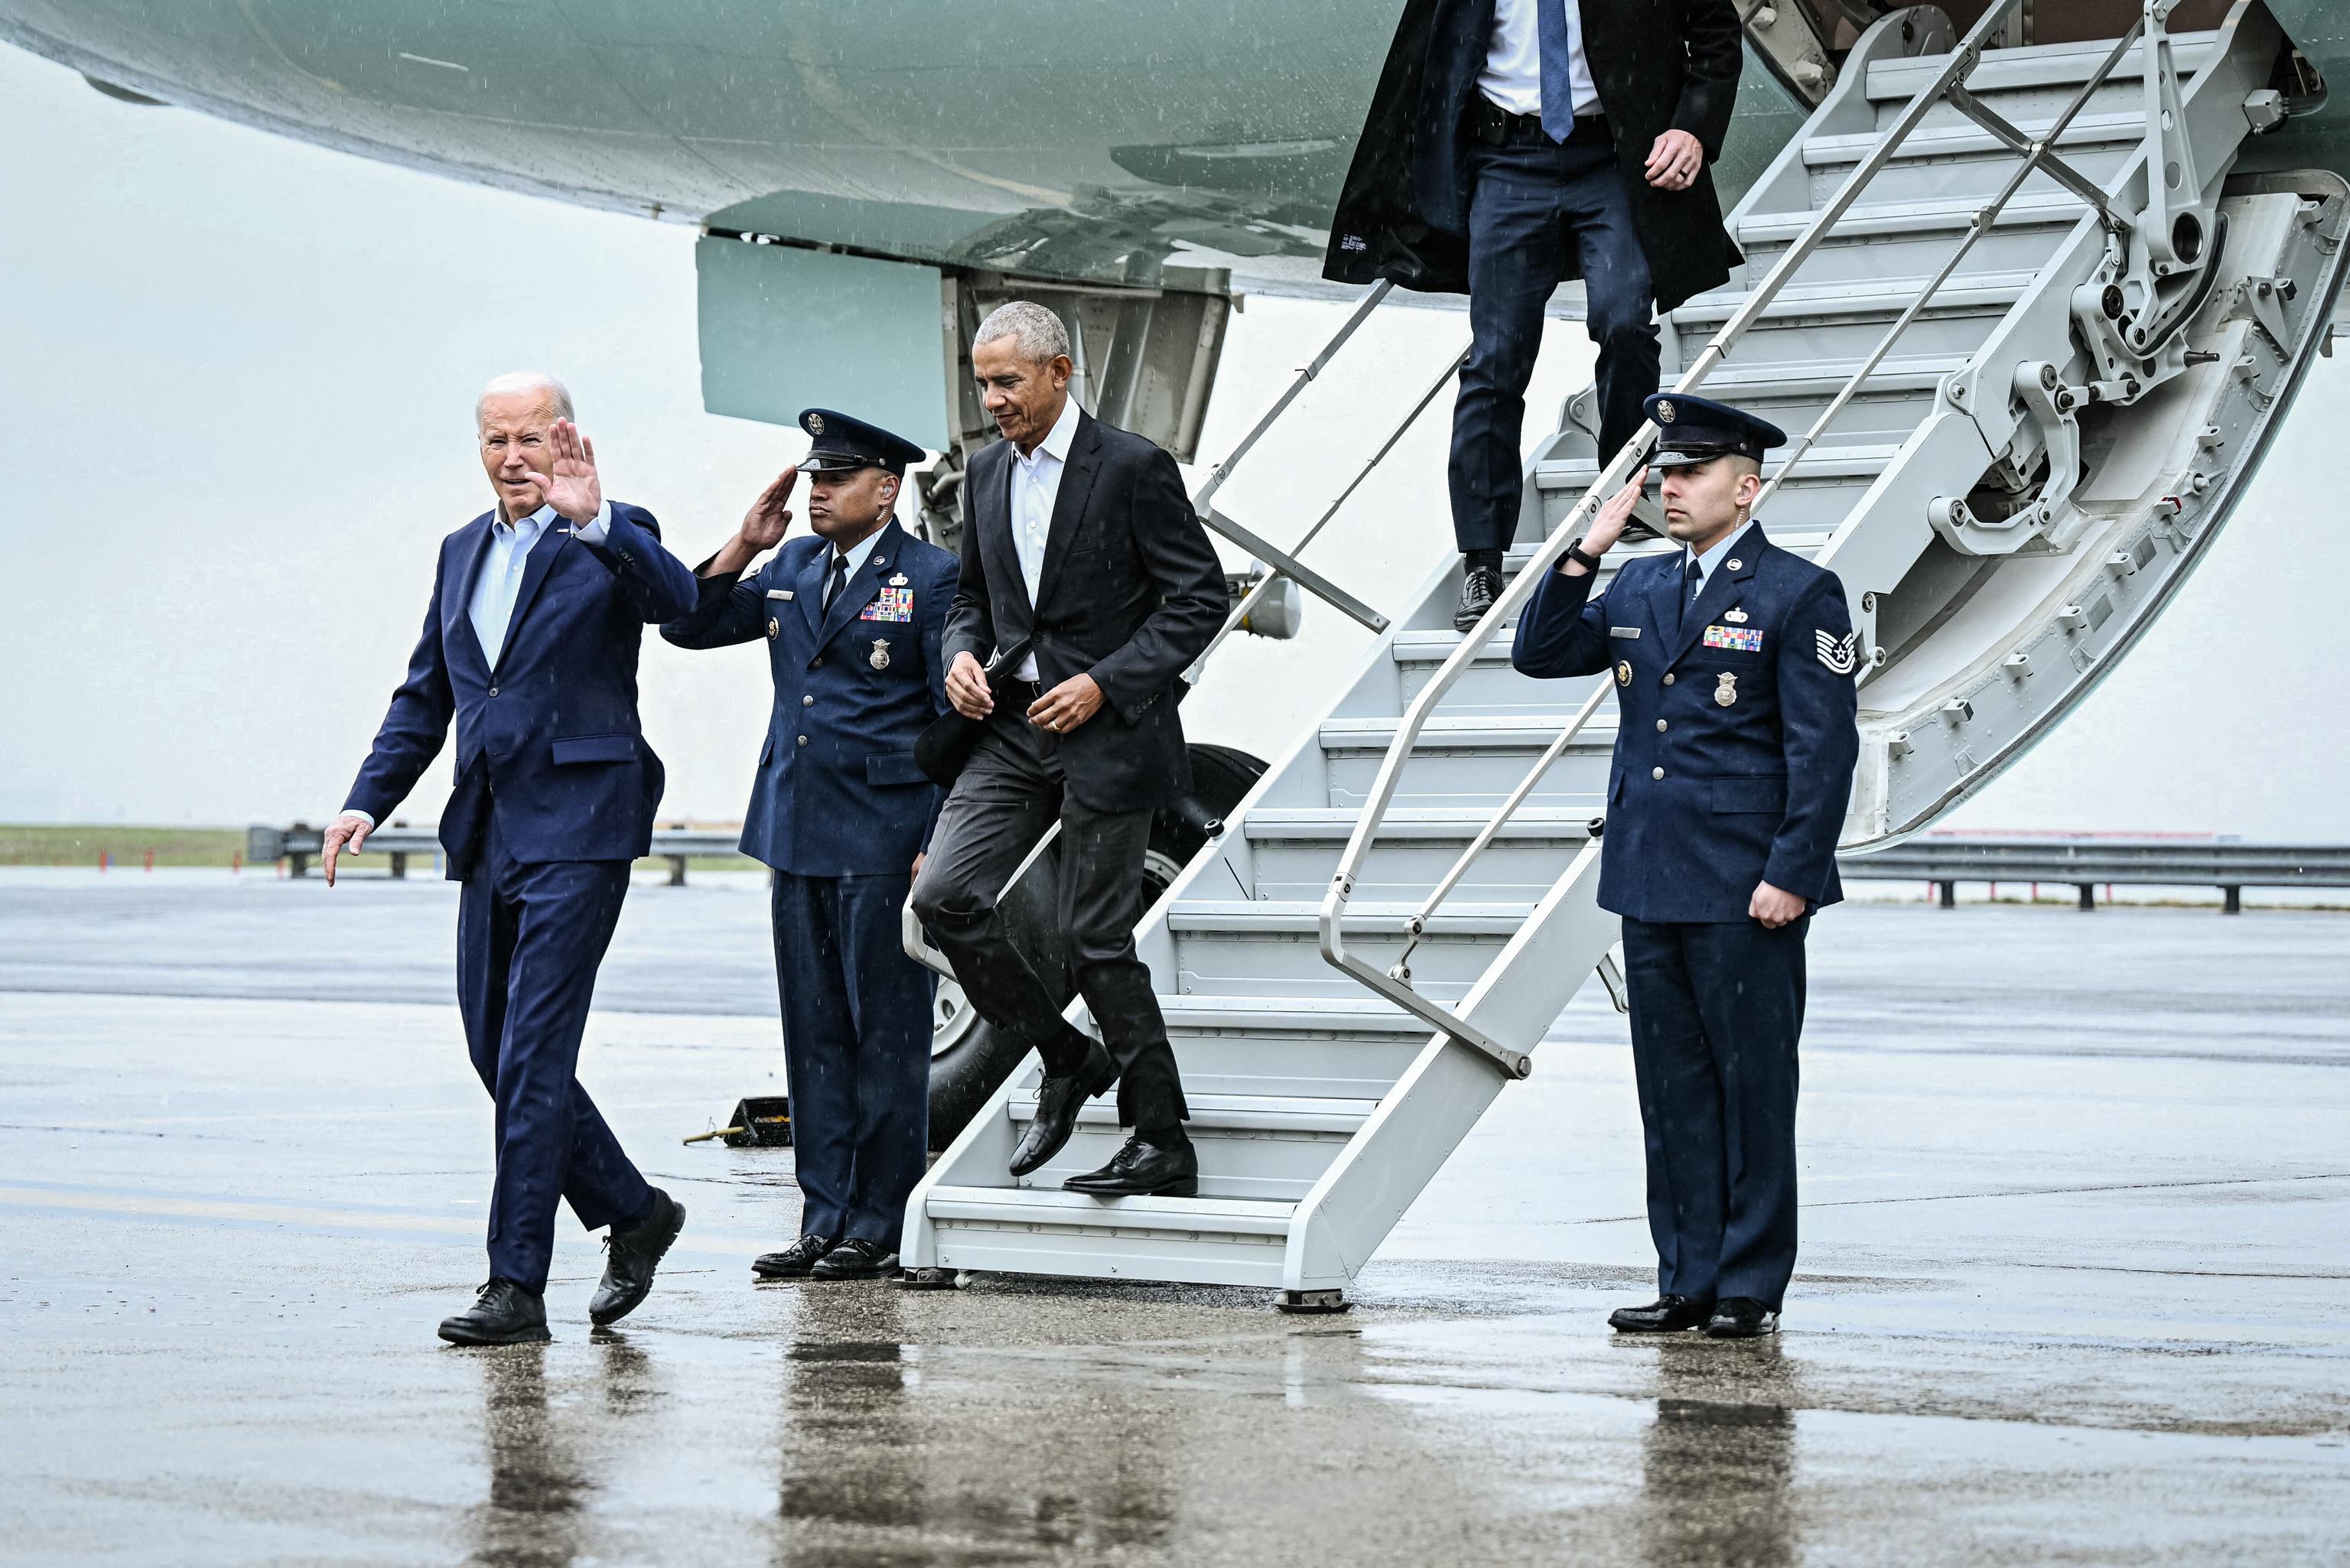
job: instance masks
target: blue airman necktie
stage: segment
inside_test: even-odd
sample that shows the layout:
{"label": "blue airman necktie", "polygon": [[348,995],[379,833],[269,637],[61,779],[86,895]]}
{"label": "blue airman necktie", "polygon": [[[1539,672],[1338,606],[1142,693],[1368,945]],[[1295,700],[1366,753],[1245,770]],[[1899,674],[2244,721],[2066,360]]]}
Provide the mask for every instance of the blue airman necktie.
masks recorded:
{"label": "blue airman necktie", "polygon": [[1685,574],[1685,591],[1680,599],[1680,621],[1685,624],[1689,614],[1702,588],[1703,576],[1699,561],[1693,557],[1688,560]]}
{"label": "blue airman necktie", "polygon": [[1564,143],[1573,132],[1575,115],[1574,97],[1570,73],[1570,42],[1565,8],[1577,0],[1538,0],[1537,7],[1543,129],[1555,140]]}
{"label": "blue airman necktie", "polygon": [[822,600],[823,608],[827,613],[845,583],[846,556],[835,551],[832,556]]}

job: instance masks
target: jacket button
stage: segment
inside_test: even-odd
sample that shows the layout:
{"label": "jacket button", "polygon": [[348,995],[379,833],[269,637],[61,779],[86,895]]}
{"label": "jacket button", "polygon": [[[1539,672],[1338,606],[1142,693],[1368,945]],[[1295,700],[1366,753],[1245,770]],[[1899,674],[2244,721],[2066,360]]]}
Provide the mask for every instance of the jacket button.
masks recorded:
{"label": "jacket button", "polygon": [[795,738],[795,743],[803,747],[808,743],[808,739],[804,733]]}
{"label": "jacket button", "polygon": [[810,669],[817,669],[822,667],[823,659],[820,656],[811,660]]}
{"label": "jacket button", "polygon": [[813,706],[814,699],[812,695],[804,694],[802,701],[804,708]]}
{"label": "jacket button", "polygon": [[1674,684],[1675,677],[1673,674],[1669,672],[1663,676],[1662,683],[1666,686],[1670,686]]}
{"label": "jacket button", "polygon": [[1659,718],[1656,722],[1656,730],[1659,732],[1666,732],[1669,727],[1666,720]]}
{"label": "jacket button", "polygon": [[499,693],[498,687],[493,686],[488,689],[487,695],[492,698],[497,697]]}
{"label": "jacket button", "polygon": [[1665,776],[1665,770],[1659,766],[1652,769],[1652,779],[1661,781]]}

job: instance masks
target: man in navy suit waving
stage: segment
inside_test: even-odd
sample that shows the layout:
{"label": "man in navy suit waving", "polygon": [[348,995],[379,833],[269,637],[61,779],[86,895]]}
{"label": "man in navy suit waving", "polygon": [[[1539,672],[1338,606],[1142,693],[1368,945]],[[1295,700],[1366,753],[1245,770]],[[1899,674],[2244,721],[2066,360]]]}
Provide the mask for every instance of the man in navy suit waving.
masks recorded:
{"label": "man in navy suit waving", "polygon": [[[901,914],[942,798],[915,761],[916,739],[948,709],[941,641],[960,570],[954,555],[911,536],[893,516],[907,469],[923,459],[922,450],[882,429],[829,410],[809,409],[800,418],[814,442],[806,459],[812,536],[784,541],[797,468],[787,468],[754,505],[735,535],[700,568],[700,607],[662,628],[668,640],[691,649],[765,640],[775,695],[740,848],[775,869],[772,913],[801,1212],[798,1240],[753,1263],[763,1280],[865,1280],[894,1272],[907,1199],[924,1171],[934,979],[902,950]],[[781,550],[756,572],[750,562],[781,542]]]}
{"label": "man in navy suit waving", "polygon": [[331,886],[338,852],[360,850],[372,828],[405,798],[455,727],[457,782],[439,827],[450,878],[463,882],[458,929],[458,999],[473,1065],[495,1101],[496,1174],[489,1220],[490,1277],[472,1308],[442,1323],[440,1337],[459,1345],[547,1340],[544,1300],[557,1203],[567,1201],[585,1228],[610,1227],[607,1267],[588,1309],[596,1324],[611,1324],[639,1305],[683,1221],[683,1207],[643,1179],[575,1076],[596,971],[615,927],[634,859],[646,854],[665,775],[638,722],[636,673],[642,628],[688,612],[698,593],[692,573],[664,548],[649,512],[603,499],[592,447],[572,423],[569,394],[551,377],[525,372],[491,381],[476,402],[480,452],[497,504],[443,540],[422,636],[342,813],[326,831],[323,861]]}
{"label": "man in navy suit waving", "polygon": [[1618,1332],[1671,1332],[1700,1326],[1718,1338],[1773,1333],[1796,1255],[1796,1053],[1805,998],[1804,940],[1811,910],[1841,898],[1835,857],[1857,756],[1856,639],[1835,575],[1771,543],[1753,516],[1762,452],[1785,440],[1777,428],[1730,406],[1679,394],[1648,398],[1644,410],[1661,431],[1654,456],[1669,530],[1683,549],[1627,563],[1595,597],[1600,558],[1622,534],[1646,472],[1611,499],[1531,598],[1515,634],[1513,666],[1533,676],[1612,675],[1619,719],[1608,790],[1598,904],[1622,916],[1636,1075],[1646,1138],[1648,1220],[1659,1259],[1659,1299],[1611,1314]]}

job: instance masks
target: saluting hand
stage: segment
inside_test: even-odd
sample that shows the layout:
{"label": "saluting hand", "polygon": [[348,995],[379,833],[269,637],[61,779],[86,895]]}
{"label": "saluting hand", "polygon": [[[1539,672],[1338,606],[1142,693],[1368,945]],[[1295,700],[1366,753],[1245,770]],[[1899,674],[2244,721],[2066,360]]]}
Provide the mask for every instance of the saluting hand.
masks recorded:
{"label": "saluting hand", "polygon": [[1703,151],[1697,138],[1688,130],[1669,130],[1659,136],[1647,161],[1644,171],[1650,184],[1658,189],[1673,192],[1688,191],[1693,184],[1703,165]]}
{"label": "saluting hand", "polygon": [[[1643,493],[1648,470],[1644,467],[1636,472],[1631,481],[1601,506],[1582,541],[1583,551],[1596,557],[1602,555],[1618,540]],[[1581,576],[1588,569],[1570,557],[1563,557],[1561,569],[1569,576]]]}
{"label": "saluting hand", "polygon": [[796,464],[786,466],[771,484],[764,490],[745,514],[738,535],[754,553],[773,547],[781,542],[794,516],[787,504],[799,472]]}
{"label": "saluting hand", "polygon": [[594,521],[604,504],[592,444],[569,420],[557,419],[550,433],[551,473],[529,472],[528,477],[538,487],[544,498],[565,519],[581,527]]}

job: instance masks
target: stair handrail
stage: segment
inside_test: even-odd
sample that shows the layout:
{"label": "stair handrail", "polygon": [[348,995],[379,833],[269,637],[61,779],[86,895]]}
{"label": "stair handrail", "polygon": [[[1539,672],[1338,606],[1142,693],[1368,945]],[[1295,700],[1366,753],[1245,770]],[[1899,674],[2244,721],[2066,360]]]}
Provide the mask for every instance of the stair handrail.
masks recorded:
{"label": "stair handrail", "polygon": [[[1947,99],[2023,159],[2002,189],[1971,215],[1970,226],[1942,266],[1891,327],[1767,480],[1752,509],[1757,514],[1791,472],[1814,448],[1833,421],[1868,382],[1902,336],[1928,306],[2035,171],[2043,168],[2090,204],[2108,232],[2126,233],[2132,221],[2116,208],[2109,194],[2054,154],[2054,144],[2147,31],[2143,17],[2123,36],[2060,114],[2035,140],[1977,101],[1961,83],[1949,88]],[[1603,684],[1551,743],[1516,789],[1441,878],[1408,923],[1408,940],[1391,975],[1409,981],[1409,962],[1431,918],[1586,722],[1607,691]]]}
{"label": "stair handrail", "polygon": [[[1464,1046],[1489,1056],[1508,1076],[1523,1078],[1532,1072],[1531,1055],[1508,1046],[1451,1010],[1414,992],[1403,965],[1397,973],[1385,972],[1346,949],[1344,914],[1364,861],[1392,805],[1403,771],[1438,704],[1525,603],[1604,501],[1627,483],[1636,464],[1654,449],[1659,428],[1652,421],[1642,425],[1409,704],[1393,738],[1320,907],[1317,922],[1318,948],[1326,961]],[[1929,85],[1917,94],[1771,270],[1716,333],[1674,389],[1683,396],[1700,388],[1771,305],[1927,117],[1973,73],[1994,34],[2001,34],[2024,0],[1997,0],[1976,22]],[[1498,816],[1504,820],[1597,709],[1596,699],[1585,703]],[[1413,919],[1410,940],[1416,943],[1434,906],[1430,903]],[[1878,29],[1905,24],[1897,12],[1877,21]],[[1460,880],[1449,876],[1445,891]]]}

